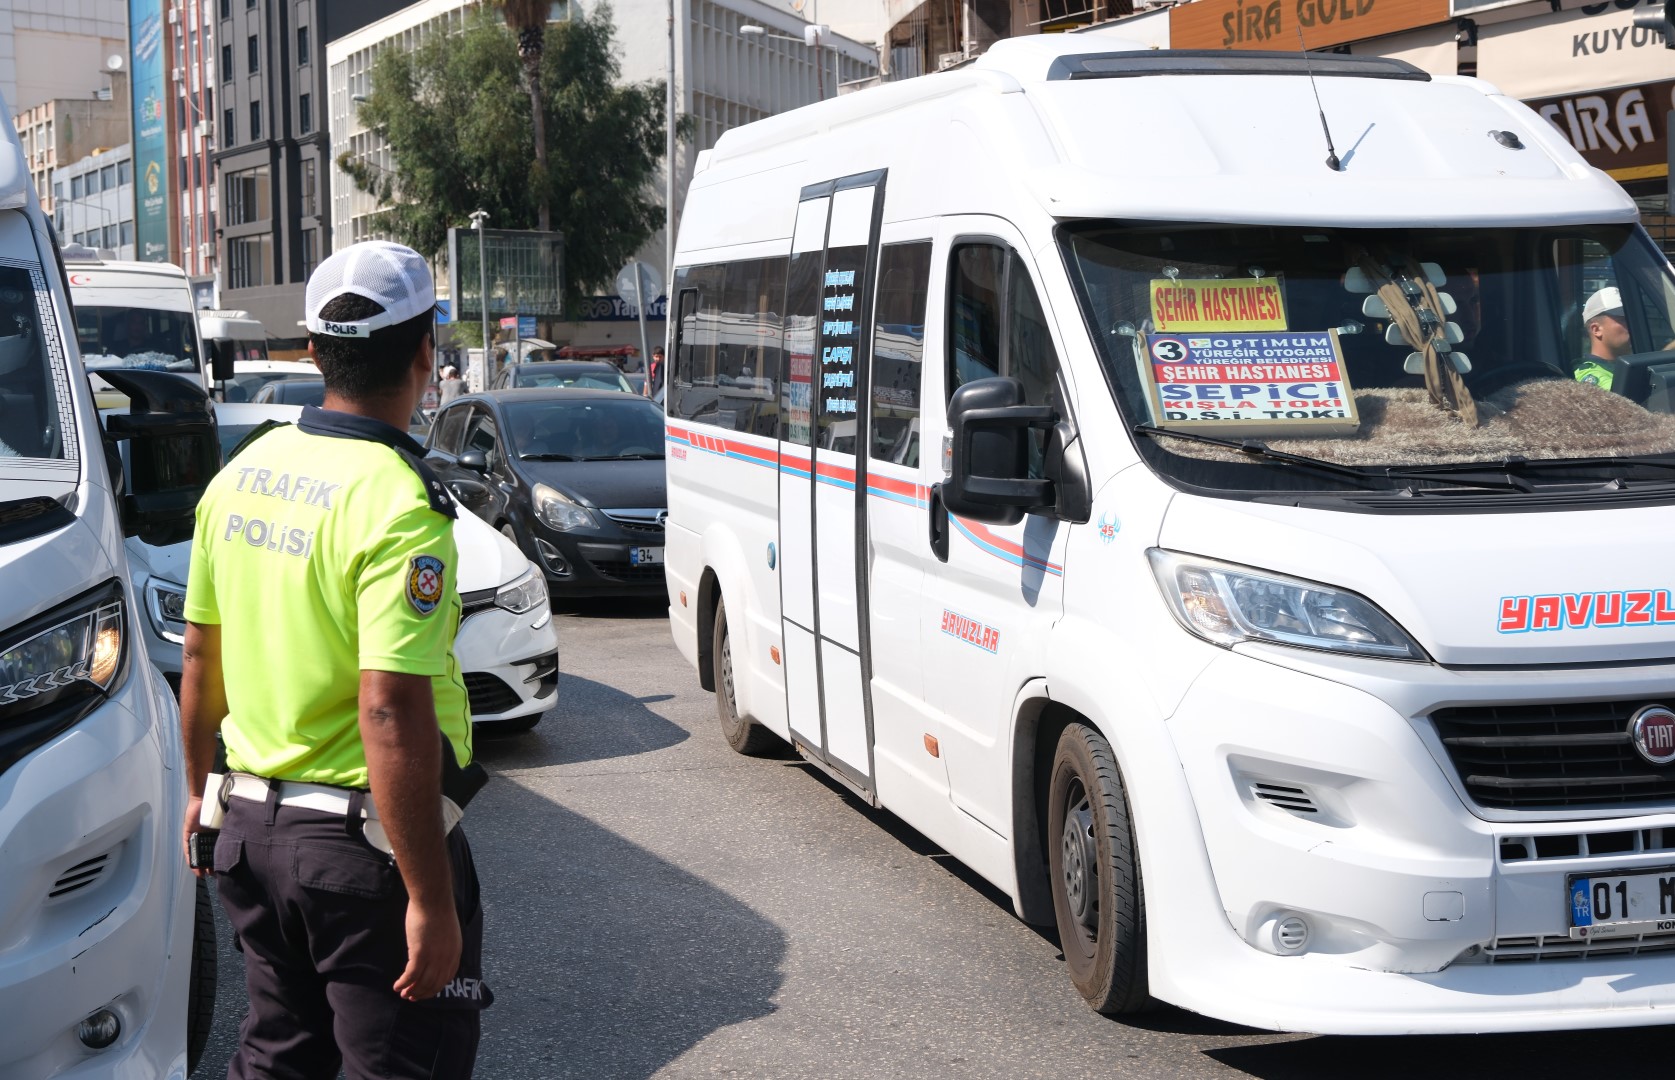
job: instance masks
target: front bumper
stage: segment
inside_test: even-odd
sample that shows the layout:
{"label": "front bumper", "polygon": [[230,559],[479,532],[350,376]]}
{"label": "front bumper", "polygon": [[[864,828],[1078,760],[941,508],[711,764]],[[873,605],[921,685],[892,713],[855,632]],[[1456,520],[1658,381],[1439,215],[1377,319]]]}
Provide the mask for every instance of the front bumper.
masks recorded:
{"label": "front bumper", "polygon": [[[1675,866],[1675,808],[1608,814],[1488,812],[1465,801],[1446,755],[1427,734],[1433,708],[1478,702],[1625,696],[1623,670],[1464,673],[1423,665],[1341,661],[1253,649],[1219,655],[1192,686],[1167,724],[1196,813],[1199,836],[1175,835],[1173,849],[1202,851],[1219,918],[1164,919],[1151,941],[1154,984],[1167,1000],[1223,1018],[1267,1028],[1335,1033],[1467,1032],[1664,1024],[1675,1006],[1675,936],[1572,942],[1569,938],[1567,875]],[[1288,948],[1279,928],[1294,918],[1307,926],[1306,945]],[[1675,688],[1675,668],[1640,674],[1645,687]],[[1148,913],[1172,899],[1148,889]]]}
{"label": "front bumper", "polygon": [[471,614],[462,621],[455,643],[455,653],[469,695],[472,721],[478,723],[511,720],[545,712],[558,702],[558,637],[550,610],[541,608],[519,615],[494,606]]}
{"label": "front bumper", "polygon": [[538,525],[534,531],[536,552],[552,594],[568,596],[591,595],[661,596],[666,592],[664,563],[637,564],[632,553],[637,549],[653,549],[661,556],[664,549],[663,531],[659,529],[640,535],[618,537],[561,532]]}
{"label": "front bumper", "polygon": [[[184,1078],[188,981],[195,896],[177,841],[186,797],[175,743],[158,738],[162,725],[179,726],[172,699],[162,681],[144,662],[135,664],[121,692],[89,716],[0,775],[0,1017],[0,1075],[38,1077]],[[112,1008],[122,1021],[122,1035],[112,1048],[88,1051],[74,1036],[78,1021],[100,1007]]]}

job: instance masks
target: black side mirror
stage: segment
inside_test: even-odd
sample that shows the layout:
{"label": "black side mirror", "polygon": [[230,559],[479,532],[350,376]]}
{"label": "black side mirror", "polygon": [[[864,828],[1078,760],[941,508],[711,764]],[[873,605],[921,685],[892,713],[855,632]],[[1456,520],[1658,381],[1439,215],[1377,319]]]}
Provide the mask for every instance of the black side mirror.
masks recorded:
{"label": "black side mirror", "polygon": [[1025,405],[1025,391],[1020,381],[1007,377],[980,379],[961,386],[951,397],[948,416],[952,439],[952,475],[939,487],[941,502],[950,513],[991,524],[1010,525],[1020,521],[1025,512],[1055,505],[1052,481],[1028,478],[1031,429],[1052,429],[1060,420],[1052,407]]}
{"label": "black side mirror", "polygon": [[129,413],[109,415],[104,422],[108,439],[129,442],[122,485],[121,518],[124,536],[137,536],[148,545],[165,546],[191,538],[196,506],[220,463],[220,447],[213,407],[203,388],[195,381],[167,372],[122,368],[101,370],[100,375],[129,398]]}
{"label": "black side mirror", "polygon": [[485,474],[490,470],[486,455],[481,450],[473,449],[468,449],[459,455],[457,462],[460,467],[478,473]]}
{"label": "black side mirror", "polygon": [[211,365],[211,374],[214,381],[223,382],[232,380],[235,376],[235,350],[230,341],[226,343],[211,341],[205,343]]}

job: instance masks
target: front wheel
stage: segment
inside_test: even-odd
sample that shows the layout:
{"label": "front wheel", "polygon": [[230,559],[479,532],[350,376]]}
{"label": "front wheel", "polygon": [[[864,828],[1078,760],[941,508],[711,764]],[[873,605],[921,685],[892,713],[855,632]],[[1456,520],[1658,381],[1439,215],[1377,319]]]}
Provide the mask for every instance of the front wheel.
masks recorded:
{"label": "front wheel", "polygon": [[1147,984],[1145,915],[1139,863],[1123,781],[1109,744],[1098,732],[1082,724],[1072,724],[1060,735],[1053,763],[1048,794],[1048,834],[1049,868],[1057,928],[1073,984],[1094,1009],[1109,1016],[1141,1012],[1151,1004]]}
{"label": "front wheel", "polygon": [[218,959],[214,913],[207,880],[195,877],[195,910],[188,993],[187,1038],[188,1072],[195,1069],[205,1049],[213,1024],[216,992]]}
{"label": "front wheel", "polygon": [[765,753],[773,745],[774,737],[766,728],[741,716],[736,705],[735,679],[730,636],[723,602],[718,600],[712,642],[712,661],[718,718],[728,744],[738,753],[755,756]]}

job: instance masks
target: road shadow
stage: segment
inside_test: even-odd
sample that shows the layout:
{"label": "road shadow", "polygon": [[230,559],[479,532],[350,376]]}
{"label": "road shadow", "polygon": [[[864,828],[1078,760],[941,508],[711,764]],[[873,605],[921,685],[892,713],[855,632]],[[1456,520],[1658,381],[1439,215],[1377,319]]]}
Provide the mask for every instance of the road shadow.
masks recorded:
{"label": "road shadow", "polygon": [[1317,1037],[1293,1041],[1206,1049],[1201,1052],[1220,1063],[1262,1080],[1399,1080],[1481,1080],[1492,1077],[1515,1077],[1519,1080],[1568,1080],[1598,1069],[1622,1080],[1669,1077],[1668,1029],[1655,1027],[1602,1031],[1494,1035],[1367,1037]]}
{"label": "road shadow", "polygon": [[[782,982],[787,940],[780,928],[736,899],[595,823],[539,796],[506,777],[497,777],[472,804],[466,822],[482,887],[485,912],[484,970],[496,1002],[485,1012],[476,1075],[484,1077],[619,1078],[648,1078],[719,1028],[769,1015]],[[221,966],[215,1026],[195,1078],[223,1077],[247,1006],[243,958],[232,946],[230,930],[216,903]]]}
{"label": "road shadow", "polygon": [[652,1075],[719,1028],[771,1014],[782,980],[787,938],[777,926],[733,897],[594,823],[501,776],[473,803],[472,814],[496,824],[473,832],[473,844],[484,889],[487,930],[485,973],[497,1000],[485,1014],[478,1076],[643,1078]]}
{"label": "road shadow", "polygon": [[558,705],[543,716],[538,726],[522,734],[479,737],[474,740],[476,758],[492,769],[505,770],[590,762],[634,756],[668,748],[691,738],[688,731],[655,713],[649,706],[673,697],[665,693],[636,698],[610,685],[560,672]]}
{"label": "road shadow", "polygon": [[553,609],[555,614],[582,619],[640,619],[651,620],[668,618],[669,600],[665,595],[650,597],[560,597],[553,600]]}

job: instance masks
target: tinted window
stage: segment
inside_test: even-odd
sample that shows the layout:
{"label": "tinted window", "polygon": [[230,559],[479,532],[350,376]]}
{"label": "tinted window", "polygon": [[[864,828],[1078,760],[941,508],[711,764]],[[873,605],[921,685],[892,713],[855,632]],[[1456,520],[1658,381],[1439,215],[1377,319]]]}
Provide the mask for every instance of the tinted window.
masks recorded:
{"label": "tinted window", "polygon": [[471,407],[462,405],[452,407],[442,413],[432,432],[431,448],[450,454],[457,454]]}
{"label": "tinted window", "polygon": [[1001,374],[1001,329],[1006,250],[995,245],[971,244],[956,247],[951,258],[948,337],[950,348],[947,386],[950,392],[966,382]]}
{"label": "tinted window", "polygon": [[498,463],[498,442],[494,417],[478,407],[466,429],[464,449],[483,452],[491,468]]}
{"label": "tinted window", "polygon": [[874,333],[871,434],[871,457],[913,467],[918,464],[920,435],[919,424],[925,315],[931,264],[931,245],[928,241],[884,246],[881,252]]}
{"label": "tinted window", "polygon": [[785,292],[786,259],[771,258],[683,269],[676,284],[681,303],[669,412],[675,417],[772,438],[778,433],[780,397],[778,390],[783,348],[781,308]]}
{"label": "tinted window", "polygon": [[590,398],[584,400],[515,402],[504,406],[511,440],[518,454],[527,458],[555,460],[591,460],[660,459],[664,457],[663,416],[656,406],[641,398],[626,396],[620,399]]}

